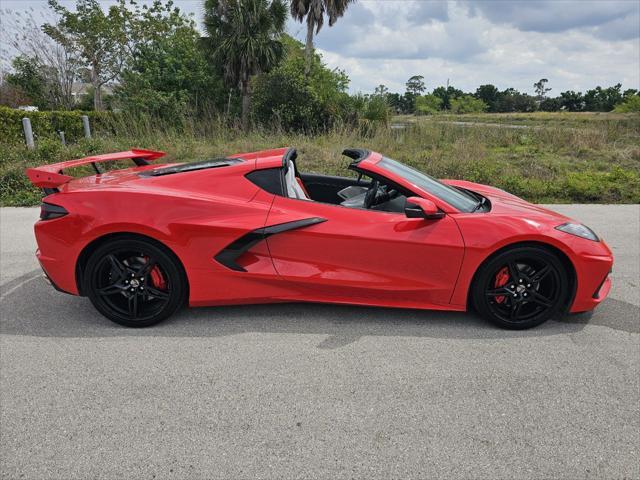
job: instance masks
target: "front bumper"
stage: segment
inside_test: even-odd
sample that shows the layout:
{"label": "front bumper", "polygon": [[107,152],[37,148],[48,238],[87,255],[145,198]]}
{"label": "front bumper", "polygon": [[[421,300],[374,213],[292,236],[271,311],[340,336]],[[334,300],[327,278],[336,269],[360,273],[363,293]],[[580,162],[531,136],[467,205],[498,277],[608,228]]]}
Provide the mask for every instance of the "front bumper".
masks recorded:
{"label": "front bumper", "polygon": [[574,300],[569,311],[572,313],[578,313],[592,310],[604,300],[608,295],[611,289],[612,284],[610,276],[613,264],[613,257],[604,243],[603,245],[607,252],[603,255],[578,255],[575,260],[576,278],[577,282]]}

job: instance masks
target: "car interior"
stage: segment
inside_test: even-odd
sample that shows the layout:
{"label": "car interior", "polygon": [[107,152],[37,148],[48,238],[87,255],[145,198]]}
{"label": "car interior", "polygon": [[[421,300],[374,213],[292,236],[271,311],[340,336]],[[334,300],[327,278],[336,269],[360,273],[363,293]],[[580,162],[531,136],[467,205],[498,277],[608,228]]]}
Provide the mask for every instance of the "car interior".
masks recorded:
{"label": "car interior", "polygon": [[298,172],[296,163],[297,153],[293,148],[286,156],[286,171],[284,180],[287,196],[291,198],[321,202],[351,208],[367,209],[390,212],[403,213],[407,197],[411,196],[411,192],[405,191],[399,186],[391,184],[383,178],[373,178],[358,170],[353,162],[348,169],[358,172],[358,177],[342,177]]}

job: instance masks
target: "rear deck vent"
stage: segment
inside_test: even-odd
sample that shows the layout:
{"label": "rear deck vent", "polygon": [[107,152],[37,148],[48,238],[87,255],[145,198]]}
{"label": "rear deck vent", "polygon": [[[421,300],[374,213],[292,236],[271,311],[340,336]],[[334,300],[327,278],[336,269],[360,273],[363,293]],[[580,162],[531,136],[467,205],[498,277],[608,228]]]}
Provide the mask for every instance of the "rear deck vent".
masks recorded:
{"label": "rear deck vent", "polygon": [[155,169],[147,170],[139,173],[140,176],[160,176],[205,169],[225,167],[240,163],[244,160],[236,158],[216,158],[207,160],[195,162],[191,162],[173,166]]}

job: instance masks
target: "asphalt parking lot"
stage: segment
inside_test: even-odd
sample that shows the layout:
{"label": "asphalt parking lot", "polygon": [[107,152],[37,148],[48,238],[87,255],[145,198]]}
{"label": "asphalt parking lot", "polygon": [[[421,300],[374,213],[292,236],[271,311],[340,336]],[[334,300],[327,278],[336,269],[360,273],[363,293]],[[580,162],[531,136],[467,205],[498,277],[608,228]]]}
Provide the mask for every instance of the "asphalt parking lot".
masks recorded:
{"label": "asphalt parking lot", "polygon": [[512,332],[499,330],[468,314],[302,304],[191,309],[150,330],[132,330],[117,326],[96,313],[87,299],[57,293],[39,277],[31,226],[39,209],[1,209],[0,452],[2,478],[223,478],[227,479],[262,478],[533,478],[640,478],[640,206],[567,205],[551,207],[583,221],[606,239],[616,255],[611,296],[593,313],[548,322],[532,331]]}

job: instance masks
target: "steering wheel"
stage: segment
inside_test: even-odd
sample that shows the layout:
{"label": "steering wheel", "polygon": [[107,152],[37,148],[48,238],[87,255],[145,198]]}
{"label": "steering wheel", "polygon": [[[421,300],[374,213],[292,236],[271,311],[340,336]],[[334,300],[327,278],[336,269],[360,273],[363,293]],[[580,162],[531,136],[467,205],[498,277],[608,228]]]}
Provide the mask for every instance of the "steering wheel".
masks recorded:
{"label": "steering wheel", "polygon": [[369,209],[373,206],[379,189],[379,181],[374,179],[371,184],[370,188],[366,192],[364,200],[364,208]]}

